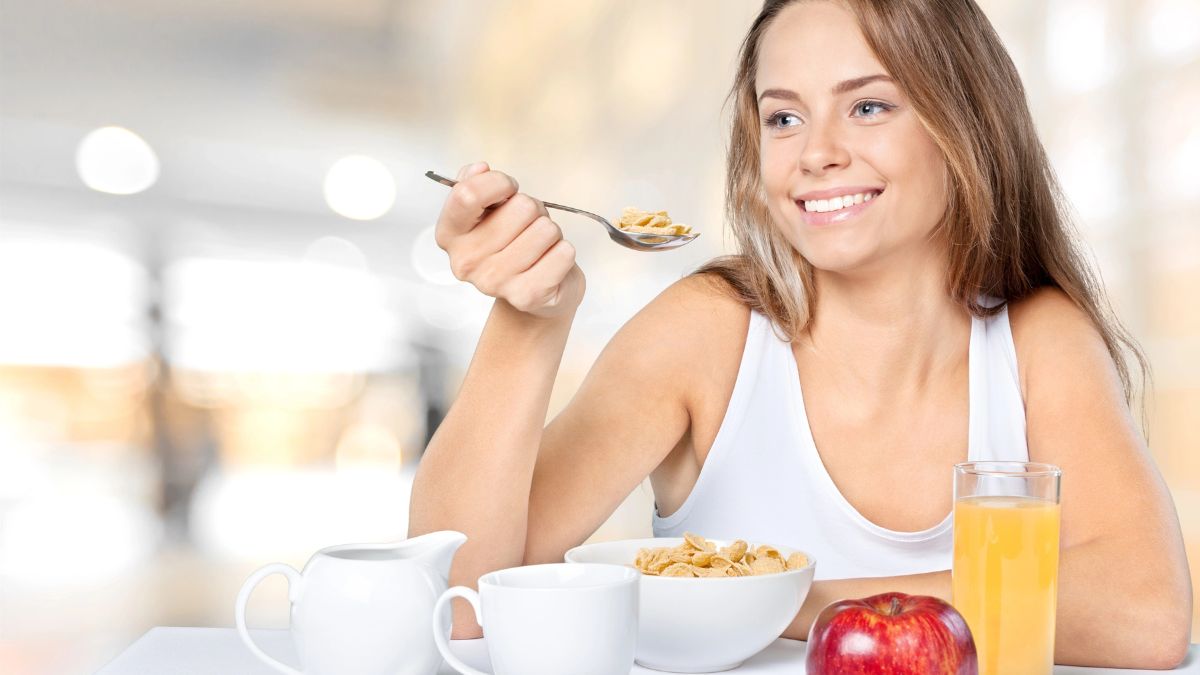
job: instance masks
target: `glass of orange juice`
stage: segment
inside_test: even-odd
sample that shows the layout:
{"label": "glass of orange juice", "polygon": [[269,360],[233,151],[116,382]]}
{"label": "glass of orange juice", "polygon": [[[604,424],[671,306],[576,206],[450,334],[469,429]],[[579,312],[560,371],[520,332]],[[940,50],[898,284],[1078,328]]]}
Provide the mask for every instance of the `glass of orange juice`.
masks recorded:
{"label": "glass of orange juice", "polygon": [[1016,462],[970,462],[955,465],[952,588],[952,604],[964,617],[975,639],[980,675],[1026,675],[1051,674],[1053,666],[1060,532],[1060,469],[1054,465]]}

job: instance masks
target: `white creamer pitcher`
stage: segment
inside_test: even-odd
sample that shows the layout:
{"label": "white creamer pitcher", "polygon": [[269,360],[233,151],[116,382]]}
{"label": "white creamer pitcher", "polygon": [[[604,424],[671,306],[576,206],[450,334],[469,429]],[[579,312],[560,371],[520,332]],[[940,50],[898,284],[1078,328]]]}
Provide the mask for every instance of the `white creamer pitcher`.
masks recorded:
{"label": "white creamer pitcher", "polygon": [[[271,563],[249,575],[236,600],[236,625],[244,643],[260,659],[278,671],[292,675],[435,675],[442,662],[430,630],[434,604],[447,587],[451,561],[458,548],[466,541],[466,534],[442,530],[392,544],[349,544],[324,548],[312,556],[300,573],[287,564]],[[245,606],[255,586],[264,578],[275,573],[285,574],[289,583],[291,634],[304,674],[266,655],[251,639],[245,621]],[[447,616],[445,630],[451,626]]]}

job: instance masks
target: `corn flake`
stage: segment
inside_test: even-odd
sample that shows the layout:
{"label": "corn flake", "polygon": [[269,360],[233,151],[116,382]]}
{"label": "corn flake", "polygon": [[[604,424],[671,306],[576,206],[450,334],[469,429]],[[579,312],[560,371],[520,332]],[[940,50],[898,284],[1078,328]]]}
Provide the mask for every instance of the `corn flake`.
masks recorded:
{"label": "corn flake", "polygon": [[674,547],[641,548],[635,558],[634,565],[645,575],[702,578],[748,576],[777,573],[804,568],[809,562],[804,554],[797,552],[790,554],[785,561],[781,552],[773,546],[762,544],[752,549],[746,541],[740,539],[718,549],[717,545],[694,533],[684,533],[684,543]]}
{"label": "corn flake", "polygon": [[631,207],[625,207],[617,224],[617,228],[625,231],[637,233],[667,235],[682,235],[691,233],[691,227],[673,222],[666,211],[649,212]]}

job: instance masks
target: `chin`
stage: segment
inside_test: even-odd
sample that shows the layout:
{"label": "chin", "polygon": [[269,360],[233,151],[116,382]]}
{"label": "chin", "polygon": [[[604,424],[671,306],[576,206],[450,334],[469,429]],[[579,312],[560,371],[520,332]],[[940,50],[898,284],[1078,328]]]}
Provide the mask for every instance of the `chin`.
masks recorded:
{"label": "chin", "polygon": [[874,247],[858,245],[852,245],[848,242],[828,242],[806,242],[796,247],[801,256],[816,270],[834,273],[848,273],[868,267],[879,258],[879,251]]}
{"label": "chin", "polygon": [[846,227],[812,228],[790,214],[773,214],[777,223],[784,224],[782,233],[793,248],[815,269],[830,272],[850,272],[867,265],[878,259],[881,253],[882,235],[870,224],[866,227]]}
{"label": "chin", "polygon": [[869,266],[870,260],[861,258],[824,258],[815,260],[806,258],[811,266],[818,271],[833,274],[851,274],[855,272],[863,270]]}

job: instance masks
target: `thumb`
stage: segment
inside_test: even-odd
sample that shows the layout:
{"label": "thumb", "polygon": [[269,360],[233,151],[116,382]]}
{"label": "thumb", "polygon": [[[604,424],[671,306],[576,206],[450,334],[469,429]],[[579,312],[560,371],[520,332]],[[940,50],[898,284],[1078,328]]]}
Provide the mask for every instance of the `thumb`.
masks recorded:
{"label": "thumb", "polygon": [[489,171],[490,169],[489,165],[485,162],[478,162],[464,166],[461,168],[457,176],[457,180],[461,181],[476,175]]}

